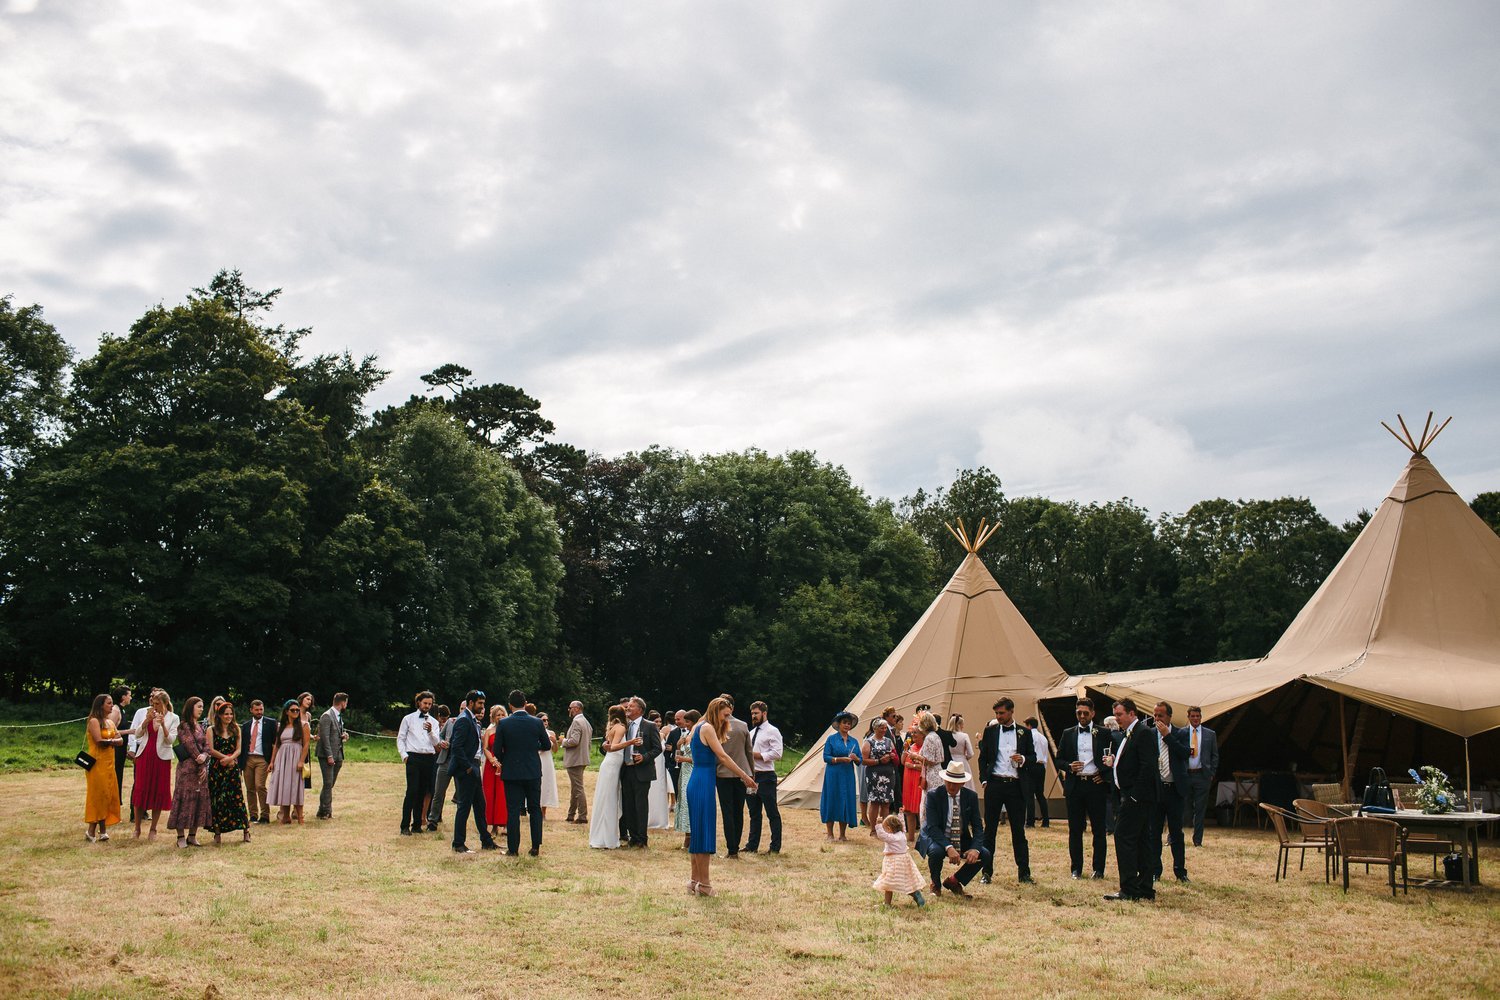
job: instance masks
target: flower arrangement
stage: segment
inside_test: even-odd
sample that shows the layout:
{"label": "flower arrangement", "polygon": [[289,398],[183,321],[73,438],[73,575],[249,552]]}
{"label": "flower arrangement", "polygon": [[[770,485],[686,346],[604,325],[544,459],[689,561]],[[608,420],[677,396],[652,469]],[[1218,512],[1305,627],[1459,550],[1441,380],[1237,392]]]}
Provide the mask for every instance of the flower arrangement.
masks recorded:
{"label": "flower arrangement", "polygon": [[1455,795],[1447,775],[1438,768],[1430,766],[1422,766],[1418,774],[1418,769],[1409,769],[1409,774],[1418,785],[1416,796],[1418,804],[1425,814],[1441,814],[1453,811],[1455,807]]}

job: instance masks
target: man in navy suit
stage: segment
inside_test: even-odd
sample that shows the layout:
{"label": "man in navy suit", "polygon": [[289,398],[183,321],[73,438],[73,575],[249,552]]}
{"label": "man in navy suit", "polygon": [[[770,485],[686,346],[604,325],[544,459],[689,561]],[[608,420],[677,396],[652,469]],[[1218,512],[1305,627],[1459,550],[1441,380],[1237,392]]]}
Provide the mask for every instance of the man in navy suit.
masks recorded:
{"label": "man in navy suit", "polygon": [[483,691],[469,691],[453,727],[447,770],[456,787],[456,812],[452,845],[455,852],[461,854],[473,854],[466,846],[466,827],[472,810],[484,850],[493,850],[499,848],[485,826],[486,806],[480,767],[481,728],[475,713],[484,713],[485,696]]}
{"label": "man in navy suit", "polygon": [[1120,742],[1113,755],[1105,759],[1105,765],[1112,769],[1115,784],[1120,792],[1120,805],[1116,820],[1115,841],[1120,887],[1118,892],[1104,897],[1110,900],[1154,900],[1155,894],[1151,876],[1152,859],[1149,844],[1149,825],[1161,784],[1157,730],[1139,717],[1134,700],[1125,698],[1114,703],[1113,712],[1121,734]]}
{"label": "man in navy suit", "polygon": [[1171,725],[1172,705],[1160,701],[1154,708],[1153,716],[1159,740],[1158,747],[1159,761],[1164,747],[1167,766],[1153,814],[1150,835],[1152,850],[1152,874],[1154,879],[1160,879],[1163,873],[1162,856],[1162,834],[1165,826],[1173,860],[1173,872],[1179,882],[1189,881],[1185,863],[1183,822],[1189,779],[1189,746],[1188,729]]}
{"label": "man in navy suit", "polygon": [[1202,708],[1192,705],[1188,710],[1189,755],[1185,813],[1184,822],[1192,821],[1194,846],[1202,846],[1206,808],[1212,794],[1219,758],[1216,735],[1214,731],[1202,725]]}
{"label": "man in navy suit", "polygon": [[520,829],[515,812],[524,805],[530,824],[531,856],[538,857],[542,839],[543,823],[541,805],[541,762],[539,753],[553,751],[544,723],[526,711],[526,696],[521,690],[512,690],[509,695],[511,714],[500,720],[496,727],[492,752],[499,762],[509,812],[512,818],[507,827],[507,854],[513,856],[519,852]]}
{"label": "man in navy suit", "polygon": [[[989,861],[990,851],[986,848],[977,794],[966,786],[970,776],[963,760],[953,760],[943,771],[943,785],[926,792],[925,818],[916,847],[928,860],[932,893],[939,896],[943,887],[960,896],[966,895],[964,888]],[[941,873],[945,863],[960,866],[955,874],[943,879]]]}

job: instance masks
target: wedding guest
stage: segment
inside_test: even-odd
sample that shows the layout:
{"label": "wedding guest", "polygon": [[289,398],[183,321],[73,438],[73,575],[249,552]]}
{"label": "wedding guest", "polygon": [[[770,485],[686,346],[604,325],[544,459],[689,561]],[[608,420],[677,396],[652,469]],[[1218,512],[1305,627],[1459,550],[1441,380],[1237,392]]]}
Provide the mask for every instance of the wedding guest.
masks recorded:
{"label": "wedding guest", "polygon": [[582,703],[575,700],[569,704],[570,723],[562,745],[564,749],[563,763],[570,783],[570,804],[568,814],[568,822],[585,824],[589,822],[589,804],[584,785],[584,773],[591,757],[592,726],[584,715]]}
{"label": "wedding guest", "polygon": [[[974,758],[976,751],[969,733],[963,730],[964,718],[961,714],[955,713],[950,716],[948,728],[952,735],[954,743],[951,753],[951,760],[962,760],[967,766]],[[972,767],[967,787],[978,792],[973,773]]]}
{"label": "wedding guest", "polygon": [[[923,882],[921,874],[911,856],[901,817],[893,814],[884,816],[876,825],[876,835],[883,843],[882,868],[871,888],[884,892],[884,906],[892,906],[893,897],[896,892],[910,895],[919,907],[925,906],[925,899],[922,892]],[[880,728],[888,729],[888,724]]]}
{"label": "wedding guest", "polygon": [[1046,776],[1051,759],[1050,748],[1046,735],[1041,729],[1037,717],[1025,719],[1025,726],[1030,730],[1036,759],[1027,767],[1026,814],[1026,827],[1034,827],[1037,815],[1041,816],[1041,827],[1046,828],[1051,826],[1045,788]]}
{"label": "wedding guest", "polygon": [[589,835],[590,848],[611,850],[618,848],[626,837],[626,826],[623,815],[623,794],[622,781],[624,754],[635,745],[626,738],[627,720],[623,705],[612,705],[607,708],[603,740],[601,745],[602,757],[596,778]]}
{"label": "wedding guest", "polygon": [[519,852],[520,836],[520,813],[524,812],[528,819],[530,838],[529,856],[538,857],[543,837],[543,815],[541,807],[541,768],[540,755],[544,750],[550,756],[551,744],[544,725],[530,710],[534,707],[520,690],[513,690],[508,697],[511,713],[497,723],[493,747],[499,770],[503,773],[504,796],[511,814],[507,832],[507,855],[514,856]]}
{"label": "wedding guest", "polygon": [[206,827],[214,836],[214,844],[220,844],[222,834],[236,830],[243,830],[243,842],[250,842],[249,820],[240,779],[236,768],[241,756],[242,731],[235,723],[235,715],[232,703],[221,702],[212,723],[209,753],[212,758],[208,773],[208,788],[212,820]]}
{"label": "wedding guest", "polygon": [[466,847],[467,825],[472,811],[483,850],[496,850],[499,846],[490,835],[484,823],[486,810],[481,772],[482,766],[482,735],[478,715],[484,713],[485,695],[484,691],[472,690],[466,694],[452,731],[452,742],[447,768],[457,788],[456,805],[452,850],[459,855],[470,855],[474,852]]}
{"label": "wedding guest", "polygon": [[1184,823],[1191,821],[1193,846],[1202,847],[1206,809],[1214,788],[1214,779],[1218,764],[1218,750],[1217,737],[1214,731],[1202,725],[1202,708],[1192,705],[1188,710],[1190,748],[1188,769],[1187,802],[1184,811]]}
{"label": "wedding guest", "polygon": [[499,722],[509,714],[503,706],[496,704],[489,709],[489,723],[483,733],[483,743],[485,764],[482,783],[486,805],[485,821],[492,838],[501,834],[502,828],[508,829],[511,819],[508,813],[506,793],[502,777],[502,766],[494,751],[495,735]]}
{"label": "wedding guest", "polygon": [[216,717],[216,713],[219,706],[225,703],[227,699],[221,695],[216,695],[210,701],[207,708],[204,713],[203,718],[205,727],[211,726],[212,720]]}
{"label": "wedding guest", "polygon": [[782,821],[777,800],[777,787],[776,762],[782,758],[784,751],[783,739],[779,729],[769,721],[766,701],[755,701],[750,708],[752,728],[749,735],[749,743],[753,774],[756,780],[756,792],[748,798],[750,821],[746,848],[751,854],[759,850],[763,810],[769,829],[769,853],[780,854],[782,837]]}
{"label": "wedding guest", "polygon": [[348,694],[339,691],[333,696],[332,705],[320,718],[318,726],[318,758],[322,780],[317,817],[326,820],[332,819],[332,796],[344,759],[344,746],[349,737],[342,720],[343,713],[348,703]]}
{"label": "wedding guest", "polygon": [[860,757],[859,741],[849,734],[859,719],[851,712],[841,711],[832,720],[837,731],[828,737],[823,748],[824,770],[820,808],[821,819],[825,824],[827,841],[834,841],[833,828],[836,822],[839,827],[839,841],[847,841],[847,827],[859,825],[856,780],[853,765]]}
{"label": "wedding guest", "polygon": [[131,688],[122,686],[115,688],[112,697],[113,703],[108,720],[109,724],[120,734],[122,740],[113,754],[117,788],[117,799],[123,802],[123,776],[127,755],[123,744],[128,732],[122,724],[124,720],[124,711],[129,705],[132,699]]}
{"label": "wedding guest", "polygon": [[[899,760],[896,742],[889,735],[889,724],[883,716],[874,720],[871,734],[862,750],[868,777],[871,836],[879,836],[876,829],[887,816],[892,815],[895,802],[895,775]],[[899,824],[904,839],[904,824]]]}
{"label": "wedding guest", "polygon": [[538,717],[542,723],[550,744],[549,750],[539,752],[542,773],[541,784],[541,816],[545,821],[548,807],[558,807],[560,803],[556,773],[556,764],[554,755],[559,743],[558,735],[551,728],[550,721],[546,713],[538,713]]}
{"label": "wedding guest", "polygon": [[302,770],[303,790],[312,789],[310,762],[313,758],[313,754],[316,748],[317,735],[313,728],[314,706],[314,697],[311,692],[303,692],[298,699],[301,710],[301,721],[304,732],[306,746],[308,750]]}
{"label": "wedding guest", "polygon": [[250,717],[241,727],[239,767],[243,772],[245,799],[249,821],[269,824],[270,812],[267,797],[267,779],[268,767],[276,752],[277,732],[272,721],[264,717],[264,704],[259,698],[250,702]]}
{"label": "wedding guest", "polygon": [[924,793],[940,786],[943,780],[942,773],[944,765],[944,745],[936,716],[930,710],[918,712],[916,716],[918,728],[922,735],[921,747],[919,752],[924,761],[923,774],[923,785]]}
{"label": "wedding guest", "polygon": [[[959,761],[952,761],[943,771],[942,783],[927,791],[924,809],[924,822],[917,848],[927,857],[933,895],[940,895],[944,887],[957,896],[967,896],[965,889],[976,873],[988,866],[991,854],[984,842],[984,829],[980,818],[978,796],[967,786],[968,768]],[[957,866],[958,870],[945,879],[940,876],[945,864]]]}
{"label": "wedding guest", "polygon": [[304,787],[301,772],[309,757],[309,733],[302,720],[302,708],[298,701],[289,700],[284,706],[276,727],[277,750],[268,767],[268,804],[279,809],[279,823],[289,825],[294,814],[297,824],[303,823]]}
{"label": "wedding guest", "polygon": [[680,709],[671,714],[672,725],[665,729],[662,734],[663,746],[663,757],[666,762],[669,780],[669,798],[672,803],[675,817],[675,803],[680,799],[680,765],[677,759],[677,744],[686,736],[685,721],[685,713]]}
{"label": "wedding guest", "polygon": [[[711,701],[701,720],[693,727],[690,739],[693,768],[686,790],[690,813],[690,837],[691,876],[686,889],[691,894],[709,896],[713,894],[710,878],[711,861],[716,851],[716,827],[715,802],[718,786],[718,769],[722,767],[737,775],[747,790],[755,787],[754,777],[723,748],[723,741],[729,730],[733,705],[722,696]],[[851,795],[850,811],[855,810]]]}
{"label": "wedding guest", "polygon": [[142,824],[149,813],[150,823],[148,840],[154,840],[161,812],[172,808],[171,774],[174,755],[172,748],[178,737],[179,718],[172,710],[171,700],[163,689],[152,689],[148,707],[136,713],[141,722],[133,727],[137,741],[134,756],[134,775],[131,802],[136,818],[134,836],[140,838]]}
{"label": "wedding guest", "polygon": [[433,792],[427,814],[427,830],[434,833],[442,821],[444,802],[450,781],[447,764],[449,758],[452,735],[455,720],[447,704],[440,704],[434,709],[433,713],[439,724],[439,738],[435,760]]}
{"label": "wedding guest", "polygon": [[[720,764],[717,768],[718,796],[724,827],[724,838],[726,845],[726,857],[733,858],[738,857],[744,825],[746,793],[737,776],[737,770]],[[749,755],[748,725],[731,713],[728,730],[723,740],[725,752],[734,760],[739,771],[752,772],[752,762]],[[720,694],[721,698],[733,709],[736,704],[729,694]]]}
{"label": "wedding guest", "polygon": [[1001,813],[1005,813],[1010,830],[1013,856],[1018,869],[1018,881],[1023,884],[1033,883],[1029,865],[1029,846],[1025,831],[1025,814],[1028,783],[1026,777],[1028,767],[1034,761],[1035,745],[1029,729],[1014,720],[1014,701],[1007,697],[1002,697],[993,704],[995,719],[983,732],[979,753],[980,777],[984,790],[984,833],[986,857],[981,882],[988,885],[993,875],[993,859]]}
{"label": "wedding guest", "polygon": [[678,796],[675,806],[674,829],[684,834],[683,850],[689,849],[691,825],[686,789],[694,768],[690,743],[688,736],[692,727],[700,717],[699,712],[695,709],[678,713],[683,721],[682,727],[683,732],[676,745],[676,754],[679,771],[679,780],[682,791]]}
{"label": "wedding guest", "polygon": [[[925,790],[922,782],[927,760],[921,755],[922,735],[919,730],[907,731],[903,739],[901,808],[905,818],[904,824],[909,842],[914,843],[919,826],[923,795]],[[914,717],[913,726],[917,723]]]}
{"label": "wedding guest", "polygon": [[115,776],[115,759],[117,754],[123,757],[123,752],[116,749],[124,743],[113,721],[115,707],[112,697],[107,694],[99,694],[94,699],[86,726],[86,739],[89,753],[95,761],[86,773],[86,796],[84,820],[87,825],[86,838],[89,842],[109,840],[108,826],[119,823],[121,808],[119,789]]}
{"label": "wedding guest", "polygon": [[176,784],[171,809],[171,825],[177,832],[177,848],[200,846],[196,839],[197,828],[208,826],[212,821],[210,796],[207,784],[209,753],[209,738],[202,721],[204,703],[200,697],[194,696],[186,701],[179,730],[179,740],[186,753],[177,761]]}
{"label": "wedding guest", "polygon": [[397,750],[405,766],[406,790],[400,823],[400,835],[405,836],[421,832],[430,810],[436,757],[440,735],[440,726],[431,716],[433,693],[423,690],[413,696],[413,711],[402,718],[398,728]]}
{"label": "wedding guest", "polygon": [[[895,744],[899,758],[904,754],[905,746],[902,726],[905,719],[892,707],[887,707],[881,716],[889,723],[888,735]],[[904,795],[904,767],[898,759],[898,765],[895,769],[895,782],[892,807],[892,813],[900,813]],[[903,824],[910,830],[911,824]]]}

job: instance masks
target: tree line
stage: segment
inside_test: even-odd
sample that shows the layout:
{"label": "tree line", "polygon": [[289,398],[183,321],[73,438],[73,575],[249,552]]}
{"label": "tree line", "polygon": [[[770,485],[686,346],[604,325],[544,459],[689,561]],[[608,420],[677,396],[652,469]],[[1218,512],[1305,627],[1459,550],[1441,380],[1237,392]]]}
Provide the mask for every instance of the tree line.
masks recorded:
{"label": "tree line", "polygon": [[[451,362],[433,369],[406,402],[371,412],[365,401],[389,376],[374,356],[301,353],[308,330],[270,323],[280,290],[255,291],[237,271],[223,271],[179,305],[151,307],[122,335],[104,334],[93,356],[78,361],[38,307],[0,299],[0,682],[11,697],[82,697],[120,680],[248,695],[342,688],[381,717],[422,686],[446,693],[520,686],[553,705],[579,696],[589,705],[635,692],[666,708],[701,705],[720,690],[771,700],[785,729],[811,737],[860,685],[923,611],[963,554],[942,524],[985,517],[1000,526],[981,557],[1068,671],[1120,670],[1262,655],[1341,556],[1369,515],[1334,526],[1305,499],[1204,500],[1180,515],[1153,516],[1127,499],[1099,504],[1008,496],[990,469],[960,470],[952,483],[895,501],[867,496],[840,467],[807,451],[694,454],[660,446],[615,457],[586,453],[559,440],[538,399]],[[1500,527],[1500,493],[1481,493],[1472,506],[1493,527]]]}

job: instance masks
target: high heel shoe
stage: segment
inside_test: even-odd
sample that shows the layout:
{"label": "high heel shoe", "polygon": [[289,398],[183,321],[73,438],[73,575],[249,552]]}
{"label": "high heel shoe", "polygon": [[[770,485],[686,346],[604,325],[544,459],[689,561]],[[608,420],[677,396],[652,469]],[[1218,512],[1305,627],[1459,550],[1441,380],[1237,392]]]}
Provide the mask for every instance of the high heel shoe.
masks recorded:
{"label": "high heel shoe", "polygon": [[689,879],[686,884],[686,892],[691,895],[696,895],[698,883],[694,880]]}
{"label": "high heel shoe", "polygon": [[711,885],[707,883],[697,883],[695,892],[699,895],[709,897],[714,895]]}
{"label": "high heel shoe", "polygon": [[186,848],[187,844],[186,838],[182,837],[178,837],[176,840],[176,848],[181,849]]}

